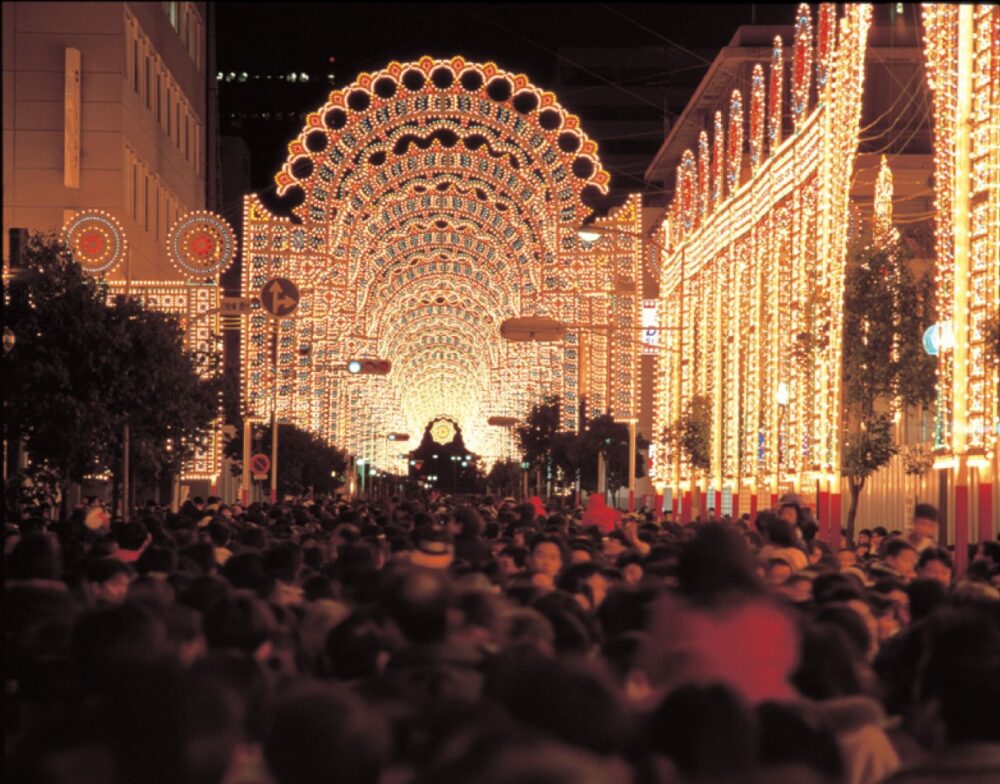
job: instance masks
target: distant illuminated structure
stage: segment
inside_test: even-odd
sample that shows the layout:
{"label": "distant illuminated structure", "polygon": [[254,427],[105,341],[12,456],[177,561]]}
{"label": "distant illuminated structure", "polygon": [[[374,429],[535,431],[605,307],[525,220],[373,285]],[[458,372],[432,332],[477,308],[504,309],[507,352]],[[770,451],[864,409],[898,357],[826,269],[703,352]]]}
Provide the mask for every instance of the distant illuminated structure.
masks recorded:
{"label": "distant illuminated structure", "polygon": [[[309,115],[276,179],[281,205],[269,209],[254,195],[245,199],[243,289],[250,297],[272,276],[294,279],[303,295],[294,318],[275,320],[256,310],[247,318],[243,341],[244,404],[249,416],[267,418],[275,404],[279,418],[317,433],[384,469],[406,470],[383,436],[387,432],[421,433],[434,419],[454,420],[471,450],[490,461],[510,452],[511,430],[487,426],[489,416],[523,416],[534,402],[550,394],[564,395],[564,427],[576,428],[579,390],[588,390],[591,407],[623,418],[634,417],[639,315],[640,211],[636,197],[604,222],[627,232],[584,246],[576,229],[589,212],[581,197],[587,189],[605,193],[610,179],[597,158],[597,145],[580,130],[579,121],[524,76],[458,58],[391,65],[331,94],[324,105]],[[564,340],[551,343],[504,343],[498,331],[503,319],[547,315],[569,325]],[[388,376],[344,373],[342,364],[350,357],[381,357],[393,362]]]}

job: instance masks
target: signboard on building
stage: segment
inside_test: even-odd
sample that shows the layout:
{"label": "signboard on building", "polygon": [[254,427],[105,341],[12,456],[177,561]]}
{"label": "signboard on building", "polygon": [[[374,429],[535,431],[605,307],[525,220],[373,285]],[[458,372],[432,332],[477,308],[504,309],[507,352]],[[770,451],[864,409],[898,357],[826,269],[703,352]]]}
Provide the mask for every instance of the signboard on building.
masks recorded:
{"label": "signboard on building", "polygon": [[658,301],[654,299],[643,299],[642,304],[641,320],[642,332],[642,355],[650,355],[654,356],[658,353],[659,341],[659,335],[657,309]]}

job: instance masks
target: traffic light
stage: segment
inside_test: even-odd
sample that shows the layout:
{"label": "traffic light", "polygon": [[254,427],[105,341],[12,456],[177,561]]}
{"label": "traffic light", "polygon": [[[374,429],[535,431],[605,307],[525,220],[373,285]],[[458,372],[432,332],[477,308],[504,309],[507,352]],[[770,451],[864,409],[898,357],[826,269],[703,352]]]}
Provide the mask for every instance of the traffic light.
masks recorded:
{"label": "traffic light", "polygon": [[390,372],[392,365],[391,360],[377,359],[352,359],[347,362],[347,370],[352,374],[361,374],[386,375]]}
{"label": "traffic light", "polygon": [[390,441],[409,441],[409,434],[403,433],[389,433],[386,438]]}

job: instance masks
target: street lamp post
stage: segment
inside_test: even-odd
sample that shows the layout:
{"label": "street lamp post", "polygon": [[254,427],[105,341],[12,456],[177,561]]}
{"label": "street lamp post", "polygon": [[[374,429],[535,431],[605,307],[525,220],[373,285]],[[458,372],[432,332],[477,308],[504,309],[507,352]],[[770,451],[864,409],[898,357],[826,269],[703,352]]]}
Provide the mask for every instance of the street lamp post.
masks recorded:
{"label": "street lamp post", "polygon": [[[640,233],[598,224],[587,224],[578,228],[578,235],[581,240],[588,243],[597,242],[602,236],[621,236],[636,239],[642,239],[664,254],[665,250],[662,244],[648,235],[644,235]],[[635,394],[633,402],[632,416],[627,421],[629,432],[628,506],[629,512],[635,512],[636,434],[639,395]],[[653,277],[658,279],[658,270],[650,270]],[[645,253],[643,259],[645,263]]]}

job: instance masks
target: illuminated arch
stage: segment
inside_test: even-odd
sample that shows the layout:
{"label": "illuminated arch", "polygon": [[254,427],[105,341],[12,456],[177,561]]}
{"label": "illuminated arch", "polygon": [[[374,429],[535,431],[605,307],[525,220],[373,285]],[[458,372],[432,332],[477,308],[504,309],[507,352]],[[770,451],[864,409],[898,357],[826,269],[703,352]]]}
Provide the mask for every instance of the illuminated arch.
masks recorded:
{"label": "illuminated arch", "polygon": [[[635,280],[640,251],[614,243],[581,249],[575,229],[591,213],[583,198],[586,192],[607,193],[610,178],[578,120],[523,75],[457,58],[390,65],[335,92],[307,118],[275,180],[278,195],[272,211],[253,196],[246,198],[244,290],[249,295],[277,274],[295,279],[303,294],[297,317],[274,322],[256,311],[248,318],[243,350],[246,406],[254,416],[266,416],[276,401],[279,416],[321,433],[355,453],[391,463],[383,433],[405,428],[416,436],[433,417],[447,416],[457,422],[469,447],[488,459],[498,456],[510,434],[486,426],[488,415],[519,416],[543,394],[567,392],[567,420],[574,422],[579,369],[575,333],[562,344],[504,344],[498,330],[504,318],[545,314],[569,322],[600,322],[602,345],[610,346],[611,302],[615,302],[614,324],[632,330],[630,299],[610,296],[617,279]],[[389,377],[347,376],[342,369],[347,359],[368,356],[388,358],[393,364]],[[610,384],[633,385],[628,355]],[[639,225],[638,201],[626,211],[629,230]],[[606,357],[587,366],[594,378],[611,360]]]}

